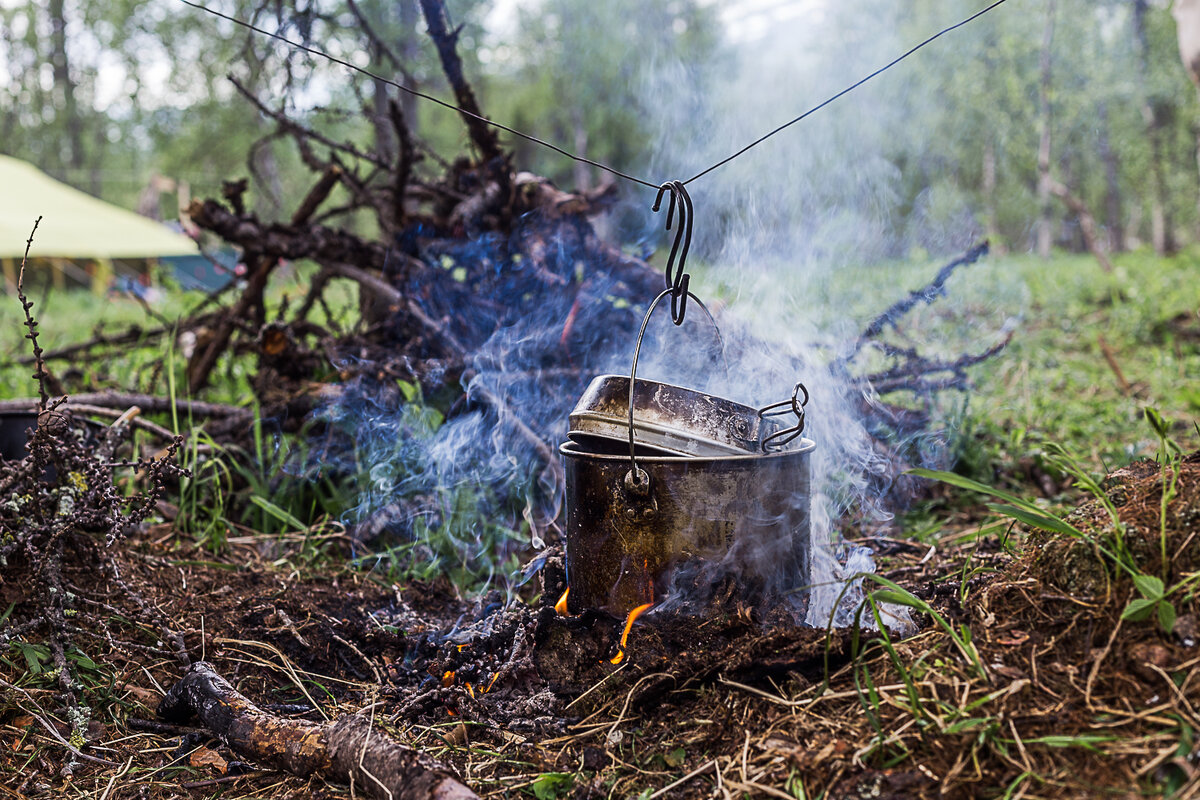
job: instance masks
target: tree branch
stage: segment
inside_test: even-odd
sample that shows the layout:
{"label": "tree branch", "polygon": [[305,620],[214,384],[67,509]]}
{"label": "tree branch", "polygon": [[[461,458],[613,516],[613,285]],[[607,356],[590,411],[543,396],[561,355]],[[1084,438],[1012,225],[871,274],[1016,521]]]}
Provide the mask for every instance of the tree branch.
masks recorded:
{"label": "tree branch", "polygon": [[[471,114],[483,117],[473,91],[464,78],[461,60],[456,51],[457,40],[461,29],[457,29],[452,33],[447,30],[443,3],[439,0],[419,0],[426,21],[429,33],[437,48],[444,72],[454,92],[458,106]],[[495,130],[477,118],[462,114],[462,118],[467,128],[472,141],[478,149],[485,163],[504,157]]]}

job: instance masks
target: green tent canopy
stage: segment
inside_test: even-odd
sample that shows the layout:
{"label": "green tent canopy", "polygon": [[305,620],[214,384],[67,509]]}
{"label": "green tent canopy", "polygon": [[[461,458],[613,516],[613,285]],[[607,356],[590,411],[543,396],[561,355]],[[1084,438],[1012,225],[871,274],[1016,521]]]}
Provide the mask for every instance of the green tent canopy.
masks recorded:
{"label": "green tent canopy", "polygon": [[188,237],[133,212],[100,200],[55,180],[29,163],[0,154],[0,259],[20,259],[24,253],[26,242],[38,216],[42,217],[29,252],[31,257],[90,260],[141,259],[198,254],[197,245]]}

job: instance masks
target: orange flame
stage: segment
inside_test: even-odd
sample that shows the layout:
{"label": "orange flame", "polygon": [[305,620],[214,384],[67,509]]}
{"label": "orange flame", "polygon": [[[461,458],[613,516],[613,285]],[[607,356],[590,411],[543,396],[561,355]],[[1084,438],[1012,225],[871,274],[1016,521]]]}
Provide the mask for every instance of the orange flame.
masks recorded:
{"label": "orange flame", "polygon": [[655,603],[649,602],[638,606],[631,610],[627,617],[622,635],[620,640],[618,653],[610,660],[612,664],[616,665],[621,663],[624,658],[628,637],[634,621],[652,607]]}
{"label": "orange flame", "polygon": [[567,602],[570,590],[568,586],[567,588],[556,603],[554,607],[558,615],[565,616],[569,616]]}
{"label": "orange flame", "polygon": [[448,687],[454,683],[455,677],[455,671],[446,671],[442,677],[441,683],[443,687]]}

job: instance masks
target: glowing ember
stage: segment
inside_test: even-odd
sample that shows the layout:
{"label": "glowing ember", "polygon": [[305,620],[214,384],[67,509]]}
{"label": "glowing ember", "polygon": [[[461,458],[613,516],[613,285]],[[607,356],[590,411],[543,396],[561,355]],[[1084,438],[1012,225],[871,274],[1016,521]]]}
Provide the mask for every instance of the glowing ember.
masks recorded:
{"label": "glowing ember", "polygon": [[455,677],[455,671],[446,671],[442,677],[441,683],[443,687],[448,687],[454,683]]}
{"label": "glowing ember", "polygon": [[655,603],[651,602],[638,606],[631,610],[627,617],[619,645],[619,649],[616,655],[611,658],[611,663],[615,665],[620,663],[624,658],[626,645],[631,628],[636,619],[652,607]]}
{"label": "glowing ember", "polygon": [[554,606],[556,612],[562,616],[569,616],[567,604],[570,588],[568,587]]}

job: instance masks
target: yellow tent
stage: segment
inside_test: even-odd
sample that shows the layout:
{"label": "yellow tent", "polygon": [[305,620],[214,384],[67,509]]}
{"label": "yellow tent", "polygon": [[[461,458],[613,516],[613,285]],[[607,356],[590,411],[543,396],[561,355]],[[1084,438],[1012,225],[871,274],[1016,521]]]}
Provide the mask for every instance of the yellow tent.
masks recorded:
{"label": "yellow tent", "polygon": [[0,154],[0,257],[8,278],[14,260],[19,264],[35,220],[42,217],[29,252],[31,258],[95,261],[109,269],[112,259],[148,259],[168,256],[197,255],[198,247],[191,239],[154,221],[86,194],[52,178],[29,163]]}

